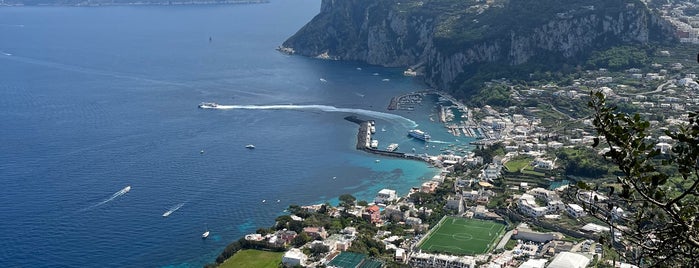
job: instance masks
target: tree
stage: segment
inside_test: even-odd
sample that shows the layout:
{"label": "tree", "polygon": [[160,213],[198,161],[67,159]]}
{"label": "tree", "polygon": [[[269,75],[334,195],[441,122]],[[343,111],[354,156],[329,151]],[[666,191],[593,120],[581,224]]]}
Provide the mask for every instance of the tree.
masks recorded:
{"label": "tree", "polygon": [[[689,113],[688,124],[680,126],[672,130],[667,130],[663,133],[673,139],[672,150],[663,155],[650,138],[650,122],[644,120],[637,114],[633,116],[617,112],[615,107],[607,106],[603,93],[597,92],[591,94],[589,105],[594,111],[593,123],[598,134],[604,137],[604,142],[610,149],[603,156],[616,164],[623,175],[617,177],[619,188],[611,187],[601,190],[609,195],[609,199],[601,201],[596,198],[585,207],[591,215],[607,222],[614,232],[622,232],[624,241],[615,241],[613,236],[603,242],[616,248],[625,260],[643,266],[662,266],[699,267],[699,224],[699,190],[699,113]],[[578,186],[583,189],[590,189],[589,185],[582,183]],[[601,143],[599,139],[595,139],[593,146],[597,147]],[[620,208],[627,211],[621,214]]]}
{"label": "tree", "polygon": [[272,232],[273,231],[268,228],[258,228],[256,231],[256,233],[261,235],[264,236]]}
{"label": "tree", "polygon": [[288,229],[292,231],[294,231],[298,233],[302,232],[304,227],[304,222],[300,221],[292,220],[288,222]]}
{"label": "tree", "polygon": [[292,219],[290,215],[283,215],[276,218],[275,230],[281,230],[288,227],[288,223],[292,221]]}
{"label": "tree", "polygon": [[344,194],[340,196],[339,195],[340,206],[346,207],[350,207],[354,206],[356,199],[355,197],[350,194]]}
{"label": "tree", "polygon": [[296,247],[300,247],[313,240],[312,239],[308,234],[307,234],[303,232],[301,233],[299,233],[291,242],[292,245]]}

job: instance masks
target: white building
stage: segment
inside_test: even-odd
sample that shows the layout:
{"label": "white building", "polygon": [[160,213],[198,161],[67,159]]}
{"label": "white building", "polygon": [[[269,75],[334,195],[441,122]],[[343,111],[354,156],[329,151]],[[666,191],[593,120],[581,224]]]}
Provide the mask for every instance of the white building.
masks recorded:
{"label": "white building", "polygon": [[582,231],[595,233],[608,232],[611,230],[609,229],[611,228],[592,223],[589,223],[582,227],[581,228]]}
{"label": "white building", "polygon": [[429,254],[420,252],[411,254],[409,262],[410,267],[427,268],[445,267],[454,268],[472,268],[476,267],[476,262],[474,258],[470,256],[457,256],[437,254]]}
{"label": "white building", "polygon": [[544,268],[547,261],[546,259],[530,259],[520,265],[519,268]]}
{"label": "white building", "polygon": [[655,144],[655,149],[659,149],[662,154],[666,154],[671,151],[672,147],[672,145],[668,143],[662,142]]}
{"label": "white building", "polygon": [[307,259],[308,258],[300,249],[296,248],[291,248],[290,250],[285,253],[282,259],[282,263],[286,266],[288,267],[292,267],[300,265],[300,266],[304,266]]}
{"label": "white building", "polygon": [[383,190],[379,191],[374,200],[375,203],[380,204],[385,204],[389,202],[397,200],[396,190],[386,189],[381,189]]}
{"label": "white building", "polygon": [[518,207],[521,212],[532,217],[539,217],[545,215],[549,210],[545,207],[541,207],[535,203],[535,197],[529,194],[525,193],[520,198],[518,203]]}
{"label": "white building", "polygon": [[493,181],[499,177],[502,167],[501,165],[491,163],[484,169],[483,169],[482,173],[483,179],[490,181]]}
{"label": "white building", "polygon": [[480,196],[480,194],[479,192],[475,190],[470,190],[472,191],[465,191],[463,192],[463,196],[464,198],[472,201],[476,201]]}
{"label": "white building", "polygon": [[401,263],[405,262],[406,258],[406,254],[405,250],[401,248],[397,248],[395,251],[395,257],[394,255],[395,260]]}
{"label": "white building", "polygon": [[554,168],[555,168],[555,164],[553,160],[550,160],[541,158],[537,158],[536,160],[535,158],[534,165],[535,167],[541,169],[550,170]]}
{"label": "white building", "polygon": [[562,252],[557,255],[547,267],[550,268],[584,268],[590,263],[590,259],[589,259],[583,255],[569,252]]}
{"label": "white building", "polygon": [[578,195],[578,200],[579,200],[585,203],[597,203],[605,201],[607,197],[603,195],[596,192],[588,191],[584,191],[586,192],[580,192]]}
{"label": "white building", "polygon": [[583,208],[580,206],[576,204],[568,204],[566,210],[571,217],[576,218],[585,216],[586,214]]}
{"label": "white building", "polygon": [[547,145],[549,148],[556,149],[562,148],[564,144],[560,142],[555,141],[551,141],[547,143]]}
{"label": "white building", "polygon": [[462,198],[462,196],[457,194],[457,195],[448,198],[446,206],[447,209],[451,209],[457,211],[457,214],[460,214],[464,212],[463,196]]}

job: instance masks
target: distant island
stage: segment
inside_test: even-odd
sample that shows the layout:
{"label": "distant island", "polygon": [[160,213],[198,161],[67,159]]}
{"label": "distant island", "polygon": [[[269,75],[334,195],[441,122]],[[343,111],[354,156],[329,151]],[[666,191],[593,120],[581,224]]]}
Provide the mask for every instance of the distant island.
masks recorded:
{"label": "distant island", "polygon": [[219,4],[254,4],[269,3],[269,0],[2,0],[0,2],[0,6],[107,6],[130,5],[196,5]]}

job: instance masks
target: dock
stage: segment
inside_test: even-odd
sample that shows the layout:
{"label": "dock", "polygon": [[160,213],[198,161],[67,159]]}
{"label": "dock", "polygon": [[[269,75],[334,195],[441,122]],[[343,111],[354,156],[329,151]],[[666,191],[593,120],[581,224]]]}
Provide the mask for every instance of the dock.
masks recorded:
{"label": "dock", "polygon": [[355,116],[348,116],[343,119],[358,124],[359,126],[357,137],[356,149],[364,151],[370,153],[385,156],[392,157],[415,160],[423,161],[428,162],[429,159],[426,156],[422,156],[414,154],[408,154],[400,152],[394,152],[372,148],[371,147],[371,133],[370,128],[373,121],[369,120],[364,120],[360,119]]}

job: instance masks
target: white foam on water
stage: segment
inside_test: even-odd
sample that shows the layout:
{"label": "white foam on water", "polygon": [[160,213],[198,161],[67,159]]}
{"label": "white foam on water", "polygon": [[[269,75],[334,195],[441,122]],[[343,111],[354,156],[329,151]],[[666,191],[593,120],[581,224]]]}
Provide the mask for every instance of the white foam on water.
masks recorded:
{"label": "white foam on water", "polygon": [[290,104],[286,105],[223,105],[219,104],[213,109],[228,110],[233,110],[237,109],[246,110],[289,110],[312,111],[334,112],[345,113],[351,113],[387,120],[398,122],[408,128],[414,128],[418,126],[416,122],[412,120],[399,115],[369,110],[352,108],[342,108],[326,105],[294,105]]}
{"label": "white foam on water", "polygon": [[173,213],[178,210],[185,205],[184,201],[183,203],[180,203],[172,207],[164,213],[162,215],[163,217],[167,217],[171,215]]}
{"label": "white foam on water", "polygon": [[131,186],[129,185],[118,191],[108,198],[102,201],[87,208],[82,210],[83,211],[92,209],[105,204],[114,200],[119,197],[124,195],[130,191],[131,190]]}

